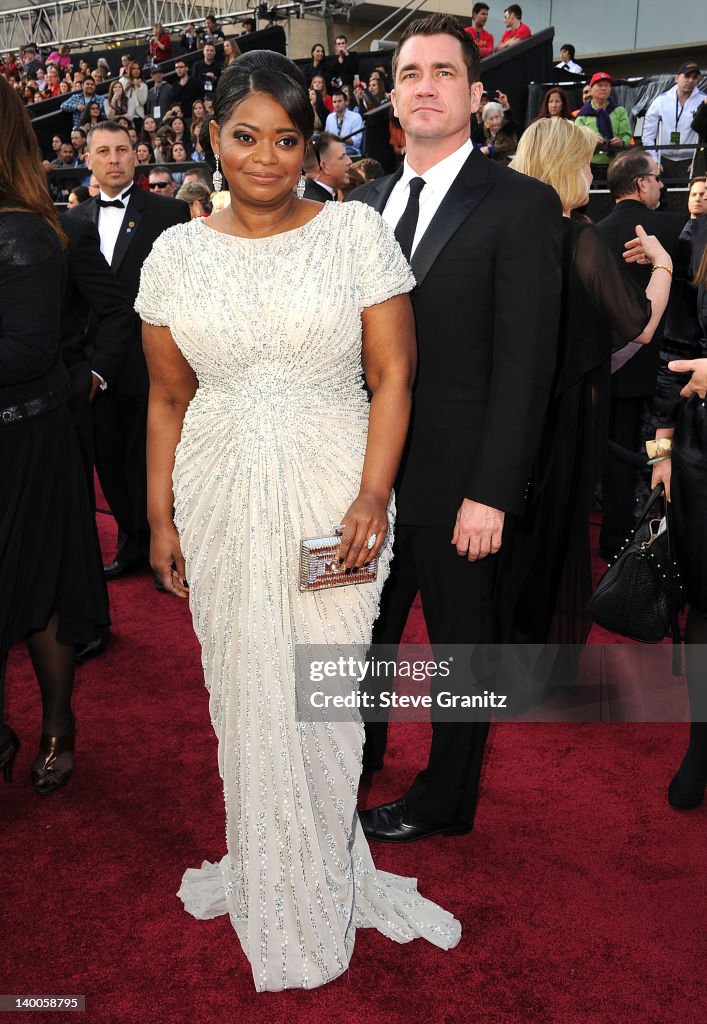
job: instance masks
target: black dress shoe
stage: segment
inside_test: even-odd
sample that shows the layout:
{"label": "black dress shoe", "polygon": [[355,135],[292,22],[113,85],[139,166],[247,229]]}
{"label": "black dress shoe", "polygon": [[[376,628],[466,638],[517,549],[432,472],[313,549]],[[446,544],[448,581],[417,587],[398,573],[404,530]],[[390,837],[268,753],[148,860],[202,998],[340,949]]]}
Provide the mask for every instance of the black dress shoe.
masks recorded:
{"label": "black dress shoe", "polygon": [[82,664],[101,655],[105,652],[108,642],[108,633],[84,645],[76,645],[75,656],[75,663]]}
{"label": "black dress shoe", "polygon": [[423,821],[415,818],[413,812],[407,808],[405,797],[391,803],[359,812],[359,816],[364,833],[369,839],[392,843],[404,843],[439,835],[447,836],[465,834],[472,830],[472,823],[468,822],[445,823]]}
{"label": "black dress shoe", "polygon": [[107,581],[114,580],[130,573],[135,572],[143,568],[144,562],[140,560],[123,561],[116,558],[114,561],[103,567],[104,577]]}
{"label": "black dress shoe", "polygon": [[705,792],[705,780],[682,782],[679,770],[670,783],[668,790],[668,802],[674,809],[685,810],[695,809],[700,806],[703,801]]}

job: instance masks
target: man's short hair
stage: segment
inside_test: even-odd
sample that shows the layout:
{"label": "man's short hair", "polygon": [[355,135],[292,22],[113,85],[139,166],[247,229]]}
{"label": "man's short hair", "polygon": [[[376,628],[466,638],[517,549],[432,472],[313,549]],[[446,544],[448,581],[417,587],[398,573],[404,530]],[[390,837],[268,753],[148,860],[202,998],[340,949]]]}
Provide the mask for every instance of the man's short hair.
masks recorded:
{"label": "man's short hair", "polygon": [[446,34],[456,39],[460,44],[464,61],[467,68],[468,82],[472,84],[480,79],[480,60],[478,50],[470,34],[466,32],[456,18],[444,13],[436,13],[411,22],[404,30],[392,58],[392,74],[395,81],[401,50],[405,42],[416,36],[428,36]]}
{"label": "man's short hair", "polygon": [[569,54],[570,60],[574,60],[576,51],[574,45],[569,43],[563,44],[560,48],[560,52],[565,51]]}
{"label": "man's short hair", "polygon": [[339,144],[343,145],[342,141],[338,136],[333,133],[324,131],[320,133],[315,142],[315,147],[318,158],[320,162],[328,156],[333,144]]}
{"label": "man's short hair", "polygon": [[490,9],[488,3],[478,2],[473,5],[472,11],[472,17],[474,17],[479,13],[485,10],[487,11]]}
{"label": "man's short hair", "polygon": [[331,95],[332,100],[335,96],[339,95],[343,96],[346,100],[346,94],[341,87],[337,87],[332,90]]}
{"label": "man's short hair", "polygon": [[637,188],[636,179],[653,173],[648,155],[641,150],[634,151],[618,155],[610,164],[607,173],[607,182],[612,198],[616,200],[636,192]]}
{"label": "man's short hair", "polygon": [[339,33],[335,38],[335,42],[342,40],[345,42],[348,42],[347,36],[343,33]]}
{"label": "man's short hair", "polygon": [[505,8],[504,13],[509,13],[515,16],[518,20],[522,20],[522,11],[521,7],[517,4],[512,4]]}
{"label": "man's short hair", "polygon": [[168,175],[169,181],[173,183],[174,181],[172,173],[168,167],[164,165],[156,165],[150,168],[149,175],[150,179],[156,174]]}
{"label": "man's short hair", "polygon": [[690,179],[688,188],[691,189],[694,184],[699,183],[703,183],[707,184],[707,176],[703,175],[698,175]]}
{"label": "man's short hair", "polygon": [[105,120],[95,125],[89,129],[87,136],[88,147],[91,148],[91,142],[94,134],[98,131],[115,134],[122,133],[131,141],[129,135],[128,128],[113,120]]}

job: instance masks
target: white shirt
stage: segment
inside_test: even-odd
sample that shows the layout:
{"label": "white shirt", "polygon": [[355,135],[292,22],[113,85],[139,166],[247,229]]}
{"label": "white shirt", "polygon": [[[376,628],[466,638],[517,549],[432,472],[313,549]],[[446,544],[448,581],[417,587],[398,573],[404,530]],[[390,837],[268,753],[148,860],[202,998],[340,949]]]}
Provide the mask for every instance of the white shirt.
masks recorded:
{"label": "white shirt", "polygon": [[[333,134],[344,138],[346,144],[360,149],[362,136],[361,133],[353,134],[358,129],[363,127],[363,120],[360,114],[356,111],[346,108],[341,117],[334,112],[330,113],[326,119],[325,130]],[[350,135],[352,136],[349,140],[345,137]]]}
{"label": "white shirt", "polygon": [[394,187],[382,214],[383,218],[394,230],[406,207],[409,196],[409,184],[412,178],[423,177],[425,185],[420,194],[418,221],[411,251],[412,255],[442,202],[447,192],[474,148],[468,139],[459,149],[420,175],[411,167],[406,156],[401,177]]}
{"label": "white shirt", "polygon": [[656,151],[651,148],[655,145],[670,145],[672,132],[679,131],[681,145],[696,146],[699,141],[698,134],[691,129],[691,124],[696,111],[707,96],[695,88],[681,108],[677,95],[677,85],[655,98],[650,105],[645,116],[642,134],[642,145],[659,164],[662,155],[675,160],[689,160],[694,155],[690,149],[671,149]]}
{"label": "white shirt", "polygon": [[[121,228],[129,198],[124,195],[133,185],[126,187],[117,198],[123,201],[123,210],[116,207],[99,207],[98,229],[100,238],[100,250],[110,266],[112,262],[114,251]],[[101,190],[99,198],[105,201],[111,201],[113,199]]]}
{"label": "white shirt", "polygon": [[561,61],[555,66],[559,69],[565,70],[571,73],[579,74],[582,73],[582,68],[579,64],[572,60],[565,62],[566,61]]}

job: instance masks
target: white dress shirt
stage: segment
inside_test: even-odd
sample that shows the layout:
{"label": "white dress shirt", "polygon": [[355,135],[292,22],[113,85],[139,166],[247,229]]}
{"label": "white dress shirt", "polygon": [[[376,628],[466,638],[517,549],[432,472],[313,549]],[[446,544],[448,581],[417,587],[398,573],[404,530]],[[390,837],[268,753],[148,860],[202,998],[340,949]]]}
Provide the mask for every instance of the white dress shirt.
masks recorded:
{"label": "white dress shirt", "polygon": [[[344,144],[360,149],[362,137],[362,131],[357,134],[352,134],[359,129],[363,129],[363,120],[360,114],[356,111],[345,108],[341,120],[335,112],[330,113],[327,118],[325,124],[325,130],[344,139]],[[350,135],[352,136],[349,140],[345,137]]]}
{"label": "white dress shirt", "polygon": [[116,198],[123,202],[123,210],[116,207],[99,207],[98,230],[99,231],[101,252],[110,266],[112,262],[114,251],[121,228],[129,198],[126,194],[133,186],[129,186],[117,197],[110,197],[101,190],[99,198],[105,201],[111,201]]}
{"label": "white dress shirt", "polygon": [[474,148],[468,139],[459,149],[420,175],[411,167],[406,156],[401,177],[394,187],[382,214],[383,218],[394,230],[406,207],[409,196],[409,183],[412,178],[423,177],[425,185],[420,194],[418,221],[411,251],[412,255],[441,204],[447,192]]}
{"label": "white dress shirt", "polygon": [[335,200],[337,199],[337,195],[334,189],[329,185],[323,182],[319,178],[315,179],[317,185],[326,190],[330,193],[333,199]]}
{"label": "white dress shirt", "polygon": [[573,60],[568,61],[561,61],[556,64],[556,68],[565,70],[571,73],[578,74],[582,74],[582,66]]}

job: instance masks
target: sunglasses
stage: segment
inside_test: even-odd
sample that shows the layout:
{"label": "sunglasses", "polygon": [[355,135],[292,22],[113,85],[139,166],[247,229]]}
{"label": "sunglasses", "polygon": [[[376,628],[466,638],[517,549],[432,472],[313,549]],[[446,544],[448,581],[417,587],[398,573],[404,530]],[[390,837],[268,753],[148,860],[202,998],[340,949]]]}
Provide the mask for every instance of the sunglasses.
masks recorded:
{"label": "sunglasses", "polygon": [[663,181],[663,173],[657,174],[652,172],[648,173],[638,176],[635,180],[637,181],[644,178],[649,177],[654,177],[658,183]]}
{"label": "sunglasses", "polygon": [[170,182],[153,182],[149,183],[149,190],[159,189],[162,190],[169,187]]}

